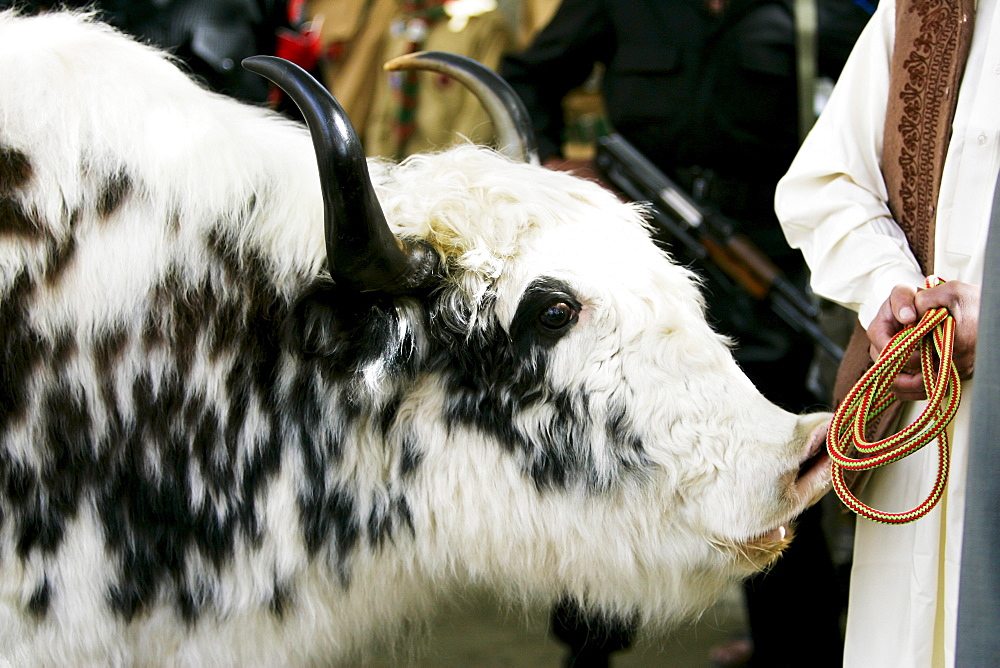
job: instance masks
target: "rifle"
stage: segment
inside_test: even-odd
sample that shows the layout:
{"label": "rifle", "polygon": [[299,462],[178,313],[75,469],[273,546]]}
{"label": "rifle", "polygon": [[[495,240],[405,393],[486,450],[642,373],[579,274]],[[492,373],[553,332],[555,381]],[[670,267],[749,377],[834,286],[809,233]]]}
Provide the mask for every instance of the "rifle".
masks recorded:
{"label": "rifle", "polygon": [[821,330],[817,322],[818,309],[805,293],[788,280],[784,273],[746,237],[736,231],[733,223],[718,212],[697,202],[620,135],[612,134],[598,139],[595,160],[596,168],[603,178],[632,201],[649,203],[651,217],[658,231],[702,269],[710,273],[723,284],[743,291],[755,299],[765,301],[775,314],[796,331],[808,335],[820,349],[838,363],[843,356],[843,350]]}

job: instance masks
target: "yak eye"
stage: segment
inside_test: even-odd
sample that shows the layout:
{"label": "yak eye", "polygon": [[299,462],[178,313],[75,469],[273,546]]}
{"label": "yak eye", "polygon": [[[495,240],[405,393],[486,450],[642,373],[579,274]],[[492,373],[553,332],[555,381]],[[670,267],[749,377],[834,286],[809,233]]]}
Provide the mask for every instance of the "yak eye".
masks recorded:
{"label": "yak eye", "polygon": [[552,346],[573,329],[573,325],[579,320],[582,306],[568,285],[556,279],[544,277],[538,279],[528,286],[522,296],[510,325],[511,338],[528,346]]}
{"label": "yak eye", "polygon": [[565,302],[559,302],[549,306],[541,312],[539,318],[540,322],[544,327],[554,330],[560,329],[570,324],[576,320],[577,313],[570,305]]}

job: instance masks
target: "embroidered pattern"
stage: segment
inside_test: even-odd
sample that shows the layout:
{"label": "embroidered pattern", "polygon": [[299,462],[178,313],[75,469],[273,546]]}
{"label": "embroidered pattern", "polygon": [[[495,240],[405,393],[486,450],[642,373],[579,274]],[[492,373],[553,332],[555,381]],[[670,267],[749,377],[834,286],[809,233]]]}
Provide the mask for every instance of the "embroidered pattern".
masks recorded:
{"label": "embroidered pattern", "polygon": [[913,0],[905,10],[919,16],[920,28],[912,43],[912,49],[901,65],[906,74],[898,97],[902,103],[902,113],[897,127],[901,140],[898,162],[901,172],[893,208],[894,216],[906,234],[912,249],[927,271],[933,255],[933,227],[940,176],[951,131],[950,125],[964,58],[960,36],[968,18],[959,3],[943,0]]}

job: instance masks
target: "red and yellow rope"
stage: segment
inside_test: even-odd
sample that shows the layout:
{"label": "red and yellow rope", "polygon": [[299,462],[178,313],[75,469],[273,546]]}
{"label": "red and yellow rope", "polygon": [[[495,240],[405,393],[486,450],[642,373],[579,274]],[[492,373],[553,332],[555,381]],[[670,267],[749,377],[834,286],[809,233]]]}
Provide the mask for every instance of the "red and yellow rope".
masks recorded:
{"label": "red and yellow rope", "polygon": [[[944,307],[928,311],[916,325],[903,330],[891,339],[875,363],[856,384],[835,412],[827,436],[827,447],[831,460],[833,487],[845,505],[857,514],[877,522],[892,524],[912,522],[927,514],[941,498],[947,481],[949,458],[949,445],[946,429],[957,411],[961,397],[960,379],[952,360],[955,323]],[[899,460],[919,450],[936,438],[938,442],[938,469],[931,492],[921,504],[908,512],[890,513],[871,508],[857,499],[845,484],[843,472],[875,469]],[[927,406],[912,423],[897,433],[878,441],[868,442],[865,436],[866,426],[897,400],[891,393],[891,386],[907,360],[919,348],[925,392],[928,397]],[[864,456],[856,458],[848,457],[851,446]],[[928,278],[927,287],[935,285],[940,279]],[[935,352],[939,360],[938,370],[934,368]]]}

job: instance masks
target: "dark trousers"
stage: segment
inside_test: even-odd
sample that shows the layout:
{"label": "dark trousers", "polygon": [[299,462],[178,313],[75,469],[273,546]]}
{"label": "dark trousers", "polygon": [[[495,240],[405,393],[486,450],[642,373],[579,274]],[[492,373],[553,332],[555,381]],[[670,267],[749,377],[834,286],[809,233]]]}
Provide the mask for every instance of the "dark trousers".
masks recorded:
{"label": "dark trousers", "polygon": [[842,665],[843,651],[840,618],[846,603],[844,591],[831,559],[821,522],[823,506],[817,503],[801,515],[796,524],[795,537],[791,545],[771,569],[756,575],[744,583],[744,589],[750,633],[754,644],[754,651],[750,666],[765,668],[797,667],[807,665],[813,668],[837,668]]}

